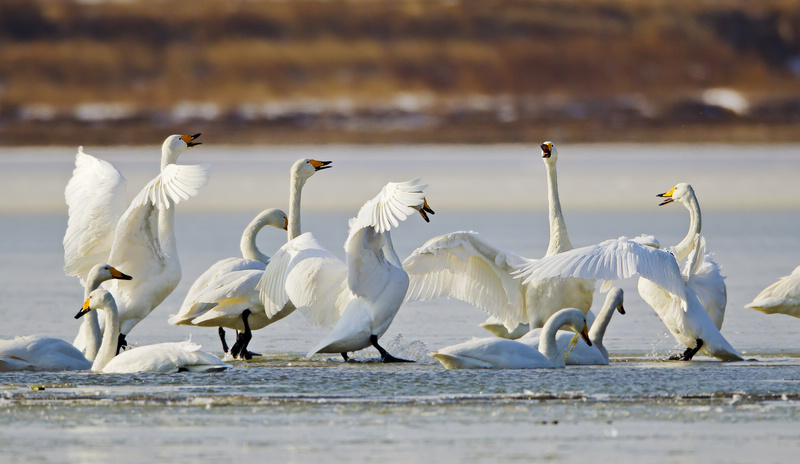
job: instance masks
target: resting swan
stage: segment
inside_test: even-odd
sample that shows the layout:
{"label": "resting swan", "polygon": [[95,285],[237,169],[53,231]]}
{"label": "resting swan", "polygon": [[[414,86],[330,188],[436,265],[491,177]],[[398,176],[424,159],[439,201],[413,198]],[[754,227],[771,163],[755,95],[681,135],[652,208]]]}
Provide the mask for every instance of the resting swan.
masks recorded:
{"label": "resting swan", "polygon": [[[616,287],[611,289],[607,295],[603,307],[592,324],[586,318],[589,326],[588,337],[592,344],[589,344],[567,332],[559,332],[556,336],[556,341],[561,353],[567,353],[565,360],[567,365],[609,365],[609,354],[603,343],[605,332],[616,309],[621,314],[625,314],[623,306],[623,292],[621,288]],[[534,348],[538,348],[540,333],[539,328],[518,339],[520,343],[524,343]]]}
{"label": "resting swan", "polygon": [[[81,146],[76,157],[76,167],[64,193],[69,210],[68,227],[63,241],[65,252],[65,273],[82,277],[96,262],[111,262],[126,273],[142,277],[132,281],[117,281],[108,287],[120,305],[120,333],[119,346],[125,345],[125,336],[175,289],[182,277],[174,232],[174,219],[175,205],[196,195],[208,180],[208,166],[176,164],[178,156],[189,148],[201,144],[193,141],[201,134],[191,135],[171,135],[162,145],[161,172],[142,189],[125,209],[125,179],[111,164],[84,153]],[[75,345],[81,347],[89,332],[88,339],[99,339],[100,327],[91,315],[82,326]]]}
{"label": "resting swan", "polygon": [[558,311],[546,322],[542,330],[541,339],[537,349],[519,341],[494,337],[472,340],[444,348],[432,354],[447,369],[491,368],[498,369],[546,368],[565,368],[565,361],[556,341],[556,333],[563,325],[581,335],[587,344],[591,345],[587,332],[584,312],[577,309],[567,308]]}
{"label": "resting swan", "polygon": [[[526,284],[513,278],[513,271],[531,261],[514,253],[500,249],[490,244],[475,232],[457,232],[432,238],[412,253],[402,264],[411,278],[406,301],[426,300],[442,297],[452,297],[476,306],[493,316],[510,331],[514,331],[519,324],[527,324],[531,329],[541,327],[557,311],[566,307],[577,308],[587,314],[592,304],[594,282],[589,280],[556,277],[542,281],[532,281]],[[550,240],[545,258],[572,249],[561,208],[558,193],[556,167],[558,153],[552,141],[541,144],[543,162],[547,171]]]}
{"label": "resting swan", "polygon": [[162,373],[172,373],[185,371],[194,372],[215,372],[228,368],[218,357],[200,350],[200,345],[190,342],[163,343],[133,348],[116,355],[120,327],[117,307],[113,296],[103,288],[98,288],[91,293],[75,317],[77,319],[94,310],[104,311],[106,321],[102,343],[97,355],[91,366],[91,371],[106,373],[132,373],[139,372]]}
{"label": "resting swan", "polygon": [[170,316],[169,323],[175,325],[194,325],[208,327],[218,327],[223,349],[227,354],[228,350],[223,327],[234,329],[240,333],[230,351],[231,357],[249,359],[256,355],[247,349],[252,336],[251,330],[258,330],[289,315],[295,308],[289,303],[277,314],[268,317],[260,300],[257,286],[270,259],[258,249],[255,242],[257,233],[267,224],[288,231],[288,240],[294,239],[300,232],[301,193],[306,181],[318,171],[332,167],[330,161],[319,161],[312,159],[300,159],[295,162],[290,171],[290,205],[288,218],[281,210],[265,210],[256,217],[244,231],[240,243],[242,258],[229,258],[216,262],[196,280],[188,292],[178,314]]}
{"label": "resting swan", "polygon": [[[657,289],[668,297],[653,299],[643,293],[642,297],[652,307],[678,342],[688,347],[680,359],[689,360],[698,352],[726,361],[738,361],[742,359],[738,352],[731,346],[718,330],[688,282],[690,276],[681,274],[676,258],[672,253],[649,246],[636,239],[631,240],[621,237],[590,246],[576,249],[531,263],[520,270],[517,276],[527,282],[555,276],[578,277],[610,281],[640,275],[640,295],[643,280],[652,281],[647,286]],[[695,248],[690,254],[685,269],[689,273],[696,268],[696,264],[704,253],[704,240],[701,235],[694,238]]]}
{"label": "resting swan", "polygon": [[[94,351],[91,356],[85,355],[71,344],[58,338],[46,337],[38,335],[16,337],[12,340],[0,340],[0,372],[7,371],[27,370],[46,371],[75,370],[85,370],[90,368],[97,351],[98,346],[94,346]],[[88,298],[89,294],[99,287],[101,283],[111,279],[131,280],[131,277],[124,274],[108,264],[97,264],[87,273],[84,298]],[[93,340],[87,340],[87,347],[93,347]]]}
{"label": "resting swan", "polygon": [[378,339],[385,333],[403,302],[408,286],[408,277],[392,245],[390,230],[415,211],[419,212],[426,221],[433,212],[428,206],[423,191],[425,187],[418,181],[386,184],[378,195],[363,205],[355,218],[351,219],[349,234],[345,244],[346,264],[325,248],[309,232],[288,243],[275,254],[262,279],[261,295],[268,313],[280,310],[289,301],[293,302],[310,322],[320,325],[334,325],[332,331],[305,355],[310,358],[315,353],[340,353],[346,361],[350,358],[346,353],[363,349],[371,345],[378,350],[384,362],[404,361],[391,355],[378,344]]}
{"label": "resting swan", "polygon": [[766,288],[756,296],[754,300],[745,307],[761,311],[767,314],[784,314],[800,318],[800,265],[788,276],[782,277],[776,282]]}

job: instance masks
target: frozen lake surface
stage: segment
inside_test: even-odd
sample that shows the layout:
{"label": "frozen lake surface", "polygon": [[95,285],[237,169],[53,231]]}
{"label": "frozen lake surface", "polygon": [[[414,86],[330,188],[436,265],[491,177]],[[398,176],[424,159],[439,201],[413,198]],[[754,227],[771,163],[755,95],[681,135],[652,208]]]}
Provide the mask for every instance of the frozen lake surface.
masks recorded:
{"label": "frozen lake surface", "polygon": [[[577,247],[624,235],[655,234],[664,246],[677,243],[688,229],[688,213],[677,204],[658,208],[656,196],[679,182],[692,182],[703,210],[703,234],[727,278],[728,304],[723,334],[748,360],[742,363],[723,363],[701,357],[690,363],[662,361],[680,349],[653,312],[637,295],[635,279],[624,281],[626,315],[614,317],[604,339],[612,358],[611,366],[522,371],[445,371],[427,352],[486,333],[477,326],[487,315],[459,301],[437,300],[404,305],[383,340],[390,352],[419,361],[409,365],[376,364],[376,351],[365,351],[356,363],[342,363],[338,357],[319,356],[307,361],[302,354],[328,330],[308,325],[299,313],[256,333],[250,348],[266,355],[214,375],[100,375],[88,373],[0,373],[0,442],[4,462],[209,462],[248,458],[303,462],[443,462],[535,462],[614,461],[625,462],[793,462],[800,448],[800,320],[780,315],[769,316],[743,307],[763,288],[800,265],[799,147],[658,146],[559,146],[559,186],[571,242]],[[429,225],[411,217],[392,235],[401,258],[432,236],[459,230],[476,230],[495,245],[531,258],[543,255],[548,242],[545,177],[537,147],[216,147],[209,141],[180,158],[183,163],[211,163],[213,179],[198,197],[178,207],[176,230],[184,277],[178,289],[127,337],[135,345],[189,338],[211,352],[221,351],[215,329],[172,327],[165,320],[176,311],[193,280],[215,260],[237,255],[241,230],[261,208],[288,207],[288,168],[300,156],[334,161],[334,168],[315,175],[304,189],[303,230],[313,231],[330,250],[342,256],[348,218],[386,182],[421,178],[429,184],[428,198],[436,214]],[[31,333],[73,339],[79,324],[73,318],[84,294],[76,279],[64,277],[61,240],[67,221],[62,191],[72,171],[74,148],[4,150],[0,160],[0,316],[0,339]],[[114,162],[126,176],[132,193],[158,170],[157,149],[86,148],[87,152]],[[286,239],[281,231],[263,230],[259,245],[269,255]]]}

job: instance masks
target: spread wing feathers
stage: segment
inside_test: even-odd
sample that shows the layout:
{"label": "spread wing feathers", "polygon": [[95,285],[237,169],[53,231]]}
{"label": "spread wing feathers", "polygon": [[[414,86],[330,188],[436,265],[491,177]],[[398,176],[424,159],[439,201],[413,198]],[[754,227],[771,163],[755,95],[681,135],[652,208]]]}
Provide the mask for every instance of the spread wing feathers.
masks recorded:
{"label": "spread wing feathers", "polygon": [[118,170],[111,164],[85,153],[83,147],[79,147],[75,161],[75,170],[65,189],[65,198],[68,208],[68,225],[63,241],[65,261],[65,274],[78,276],[83,280],[93,266],[99,262],[106,262],[113,242],[115,228],[126,207],[126,180]]}
{"label": "spread wing feathers", "polygon": [[350,221],[350,235],[357,229],[372,226],[379,234],[398,226],[399,222],[404,220],[411,214],[416,211],[415,207],[422,205],[424,200],[424,190],[427,186],[418,180],[398,183],[390,182],[386,184],[378,195],[364,204],[359,211],[356,217]]}
{"label": "spread wing feathers", "polygon": [[724,281],[725,277],[721,273],[720,265],[713,260],[712,254],[706,252],[705,239],[698,234],[694,247],[688,256],[687,261],[684,267],[683,274],[688,286],[692,289],[718,329],[720,329],[724,319],[727,300],[727,289]]}
{"label": "spread wing feathers", "polygon": [[210,309],[223,310],[217,306],[224,306],[233,300],[241,300],[246,305],[237,314],[246,309],[255,304],[261,306],[256,289],[266,264],[259,261],[239,258],[231,258],[220,261],[202,275],[198,279],[187,294],[178,314],[170,316],[169,323],[174,325],[187,324],[197,324]]}
{"label": "spread wing feathers", "polygon": [[409,275],[410,283],[406,301],[426,300],[441,297],[452,297],[471,304],[504,321],[510,315],[517,319],[521,319],[523,310],[523,287],[521,281],[513,277],[512,272],[528,263],[527,259],[513,253],[494,247],[475,232],[456,232],[431,239],[417,249],[404,261],[403,265]]}
{"label": "spread wing feathers", "polygon": [[187,165],[169,164],[139,192],[132,202],[131,208],[143,206],[147,204],[153,205],[159,209],[167,209],[172,206],[197,195],[200,189],[207,184],[209,167],[205,165]]}
{"label": "spread wing feathers", "polygon": [[671,253],[651,247],[625,237],[609,240],[599,244],[575,249],[529,263],[518,271],[517,278],[524,278],[524,283],[549,277],[577,277],[591,279],[612,280],[628,278],[637,275],[652,281],[665,290],[686,302],[686,285],[675,258]]}
{"label": "spread wing feathers", "polygon": [[331,325],[335,323],[344,309],[349,293],[347,286],[347,269],[344,263],[323,246],[311,233],[305,233],[283,245],[273,256],[265,271],[259,284],[261,300],[269,317],[280,311],[290,301],[298,308],[311,323],[318,325]]}

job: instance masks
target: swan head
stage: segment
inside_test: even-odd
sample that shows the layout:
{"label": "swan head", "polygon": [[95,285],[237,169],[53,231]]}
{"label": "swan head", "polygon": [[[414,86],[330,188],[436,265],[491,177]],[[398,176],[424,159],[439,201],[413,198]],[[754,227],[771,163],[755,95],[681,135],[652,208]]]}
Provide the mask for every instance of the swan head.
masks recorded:
{"label": "swan head", "polygon": [[273,209],[275,208],[262,211],[257,217],[256,221],[264,226],[268,225],[279,229],[286,230],[288,229],[288,217],[285,212],[279,209]]}
{"label": "swan head", "polygon": [[91,292],[88,298],[84,301],[83,305],[79,311],[75,316],[76,320],[93,310],[96,310],[102,308],[109,308],[113,306],[116,309],[114,298],[108,291],[102,288],[98,288]]}
{"label": "swan head", "polygon": [[162,169],[168,164],[174,164],[177,160],[178,156],[191,147],[201,144],[202,142],[194,142],[201,134],[197,133],[192,135],[171,135],[165,140],[162,146]]}
{"label": "swan head", "polygon": [[111,279],[128,280],[132,280],[132,277],[123,273],[112,266],[108,264],[101,263],[94,266],[90,271],[87,277],[87,282],[93,282],[100,283]]}
{"label": "swan head", "polygon": [[659,204],[659,207],[670,203],[674,201],[685,203],[695,195],[693,189],[689,183],[680,183],[668,191],[657,195],[657,197],[664,198],[666,199]]}
{"label": "swan head", "polygon": [[330,168],[332,167],[331,161],[320,161],[313,159],[300,159],[294,163],[291,169],[292,175],[300,180],[305,181],[318,171]]}
{"label": "swan head", "polygon": [[428,214],[432,215],[436,213],[429,207],[426,197],[423,197],[423,202],[419,205],[412,207],[417,210],[418,210],[421,215],[426,222],[430,222],[430,217],[429,219]]}
{"label": "swan head", "polygon": [[553,142],[549,141],[545,141],[541,146],[542,154],[542,158],[547,161],[554,162],[558,159],[558,153],[556,148]]}
{"label": "swan head", "polygon": [[623,299],[624,293],[622,289],[618,287],[613,287],[608,293],[606,297],[606,306],[614,308],[621,314],[626,314],[623,306]]}
{"label": "swan head", "polygon": [[585,314],[580,310],[573,308],[566,308],[558,311],[549,318],[542,330],[544,332],[553,331],[553,324],[556,330],[564,327],[577,333],[586,342],[588,346],[593,346],[589,337]]}

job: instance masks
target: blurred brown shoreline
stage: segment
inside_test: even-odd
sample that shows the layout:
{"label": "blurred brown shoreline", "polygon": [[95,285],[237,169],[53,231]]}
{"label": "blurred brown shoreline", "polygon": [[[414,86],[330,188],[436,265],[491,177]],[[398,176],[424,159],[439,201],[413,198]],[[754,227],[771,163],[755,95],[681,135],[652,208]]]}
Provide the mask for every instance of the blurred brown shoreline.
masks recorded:
{"label": "blurred brown shoreline", "polygon": [[224,144],[421,143],[537,143],[546,138],[567,142],[695,142],[780,143],[800,142],[800,2],[781,0],[673,0],[505,0],[297,0],[293,1],[143,0],[136,1],[6,0],[0,3],[0,146],[154,144],[170,133],[201,132]]}

